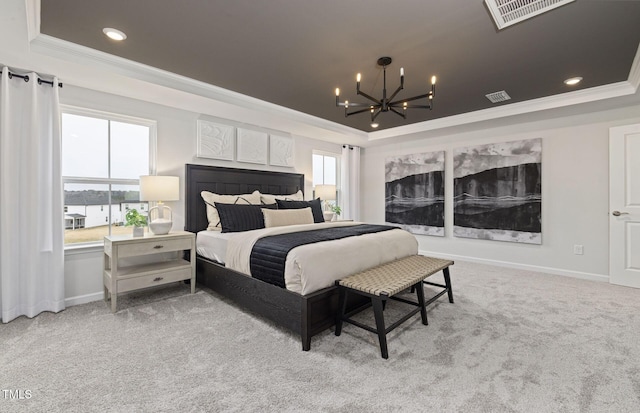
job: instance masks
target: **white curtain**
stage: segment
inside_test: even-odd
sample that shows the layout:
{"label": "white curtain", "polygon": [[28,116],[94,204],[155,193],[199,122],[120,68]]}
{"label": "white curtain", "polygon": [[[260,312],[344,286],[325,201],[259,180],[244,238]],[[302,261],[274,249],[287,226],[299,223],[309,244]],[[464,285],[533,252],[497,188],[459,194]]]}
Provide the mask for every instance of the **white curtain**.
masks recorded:
{"label": "white curtain", "polygon": [[342,149],[341,164],[341,195],[340,206],[342,210],[341,219],[351,219],[359,222],[360,216],[360,148],[348,145],[343,145]]}
{"label": "white curtain", "polygon": [[58,312],[64,309],[64,257],[63,196],[61,174],[61,148],[58,79],[53,79],[54,86],[45,83],[39,84],[37,73],[19,73],[29,77],[28,83],[17,77],[9,78],[10,68],[2,67],[0,86],[0,305],[2,322],[6,323],[22,315],[33,317],[44,311]]}

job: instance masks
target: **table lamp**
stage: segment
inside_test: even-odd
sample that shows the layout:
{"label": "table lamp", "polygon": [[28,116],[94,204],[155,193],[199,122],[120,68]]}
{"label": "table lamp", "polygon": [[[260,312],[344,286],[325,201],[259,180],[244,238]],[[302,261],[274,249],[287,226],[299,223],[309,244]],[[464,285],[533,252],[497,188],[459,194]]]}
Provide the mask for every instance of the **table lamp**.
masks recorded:
{"label": "table lamp", "polygon": [[323,214],[326,221],[332,221],[334,216],[334,212],[329,211],[328,208],[329,204],[328,201],[332,201],[336,199],[336,185],[329,185],[324,184],[320,185],[315,185],[315,196],[321,199],[324,203],[325,208]]}
{"label": "table lamp", "polygon": [[[158,201],[157,206],[149,209],[148,216],[148,225],[151,232],[156,235],[163,235],[170,232],[172,225],[172,213],[171,208],[165,205],[163,201],[175,201],[179,200],[179,178],[175,176],[158,176],[151,175],[147,176],[140,176],[140,201]],[[158,216],[153,218],[154,213]],[[168,211],[168,218],[165,216]]]}

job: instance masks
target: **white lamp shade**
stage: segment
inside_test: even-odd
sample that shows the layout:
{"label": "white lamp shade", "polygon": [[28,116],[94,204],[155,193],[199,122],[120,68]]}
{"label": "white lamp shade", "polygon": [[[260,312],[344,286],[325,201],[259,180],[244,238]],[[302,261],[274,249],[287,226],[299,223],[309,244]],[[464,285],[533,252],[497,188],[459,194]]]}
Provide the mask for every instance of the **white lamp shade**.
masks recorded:
{"label": "white lamp shade", "polygon": [[140,201],[175,201],[179,200],[179,178],[175,176],[140,176]]}
{"label": "white lamp shade", "polygon": [[319,198],[324,201],[329,200],[336,200],[336,185],[315,185],[315,196]]}

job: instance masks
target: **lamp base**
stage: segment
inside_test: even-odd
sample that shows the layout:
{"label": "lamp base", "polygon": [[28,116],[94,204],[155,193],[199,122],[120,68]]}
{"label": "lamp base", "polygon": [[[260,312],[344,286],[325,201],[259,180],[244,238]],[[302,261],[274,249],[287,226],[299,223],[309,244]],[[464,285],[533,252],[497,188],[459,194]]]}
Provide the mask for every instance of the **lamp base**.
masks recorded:
{"label": "lamp base", "polygon": [[149,230],[155,235],[163,235],[168,234],[171,229],[172,225],[172,221],[167,219],[156,219],[156,220],[149,222]]}
{"label": "lamp base", "polygon": [[[163,235],[168,234],[171,229],[172,225],[172,209],[162,203],[159,204],[159,205],[150,209],[148,213],[148,225],[151,232],[155,235]],[[165,218],[165,210],[169,211],[169,219]],[[151,219],[153,218],[155,212],[157,214],[155,219]]]}

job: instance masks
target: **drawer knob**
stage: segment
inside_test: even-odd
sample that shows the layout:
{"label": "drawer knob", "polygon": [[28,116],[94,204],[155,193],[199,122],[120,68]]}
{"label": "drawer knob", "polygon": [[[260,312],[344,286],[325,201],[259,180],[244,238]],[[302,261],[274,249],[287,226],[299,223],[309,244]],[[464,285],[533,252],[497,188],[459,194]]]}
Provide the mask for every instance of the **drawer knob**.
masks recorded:
{"label": "drawer knob", "polygon": [[163,280],[163,277],[157,277],[152,281],[156,282],[160,282],[159,281]]}
{"label": "drawer knob", "polygon": [[165,246],[161,245],[156,245],[152,248],[157,249],[161,249]]}

